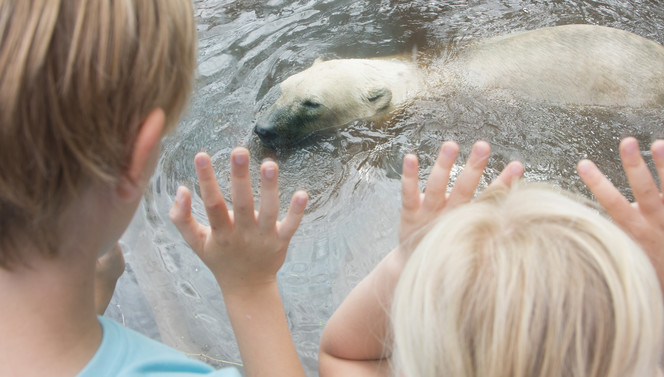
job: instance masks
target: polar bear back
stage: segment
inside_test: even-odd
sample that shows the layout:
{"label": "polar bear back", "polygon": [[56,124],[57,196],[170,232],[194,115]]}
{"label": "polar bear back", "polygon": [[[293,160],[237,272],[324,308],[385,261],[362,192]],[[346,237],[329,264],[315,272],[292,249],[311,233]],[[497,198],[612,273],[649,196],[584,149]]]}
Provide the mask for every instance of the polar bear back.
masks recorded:
{"label": "polar bear back", "polygon": [[492,38],[480,42],[461,53],[455,65],[457,72],[467,84],[475,87],[508,89],[528,97],[557,103],[611,106],[632,106],[637,107],[656,104],[664,105],[664,46],[632,33],[612,28],[589,25],[566,25]]}

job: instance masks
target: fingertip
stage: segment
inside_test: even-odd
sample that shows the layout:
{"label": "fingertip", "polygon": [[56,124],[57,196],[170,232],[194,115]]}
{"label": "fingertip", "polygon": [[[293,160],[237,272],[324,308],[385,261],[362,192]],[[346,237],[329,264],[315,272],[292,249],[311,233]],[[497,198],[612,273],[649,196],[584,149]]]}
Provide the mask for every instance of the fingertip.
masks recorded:
{"label": "fingertip", "polygon": [[308,200],[308,194],[300,189],[294,193],[292,198],[291,203],[285,218],[280,222],[279,229],[280,237],[287,240],[291,238],[297,229],[304,215],[304,211]]}
{"label": "fingertip", "polygon": [[276,177],[278,173],[278,166],[274,161],[268,160],[264,162],[263,162],[261,166],[261,173],[263,178],[266,179],[272,179]]}
{"label": "fingertip", "polygon": [[577,173],[581,176],[585,176],[591,173],[595,168],[595,164],[591,161],[587,159],[581,159],[577,164]]}
{"label": "fingertip", "polygon": [[635,137],[631,136],[628,136],[624,138],[620,141],[620,144],[631,143],[638,143],[637,139]]}
{"label": "fingertip", "polygon": [[294,200],[295,204],[299,206],[302,210],[305,208],[309,198],[308,194],[304,191],[300,190],[294,194]]}
{"label": "fingertip", "polygon": [[503,184],[509,186],[514,182],[518,180],[522,177],[524,170],[524,165],[519,161],[510,161],[501,172],[498,177],[493,183],[499,184]]}
{"label": "fingertip", "polygon": [[523,174],[525,169],[523,164],[519,161],[513,161],[508,164],[508,168],[511,175],[515,178],[520,178]]}
{"label": "fingertip", "polygon": [[248,149],[244,147],[238,146],[239,147],[235,147],[232,151],[231,154],[240,153],[248,154],[249,153]]}
{"label": "fingertip", "polygon": [[178,221],[179,223],[180,215],[180,211],[176,203],[175,202],[171,208],[170,207],[169,214],[169,218],[172,223],[177,225]]}
{"label": "fingertip", "polygon": [[485,147],[490,147],[490,145],[487,141],[483,140],[475,140],[477,141],[473,144],[476,146]]}
{"label": "fingertip", "polygon": [[403,170],[407,172],[412,172],[412,171],[417,169],[418,167],[418,161],[417,157],[413,154],[407,154],[404,156],[403,163]]}
{"label": "fingertip", "polygon": [[183,186],[179,186],[177,190],[175,200],[176,204],[181,204],[184,199],[185,196],[188,191],[188,189],[187,188]]}
{"label": "fingertip", "polygon": [[210,162],[210,158],[208,154],[204,152],[200,152],[196,154],[194,158],[194,162],[196,167],[201,168],[206,167]]}
{"label": "fingertip", "polygon": [[491,150],[490,146],[486,141],[479,141],[475,142],[472,148],[471,153],[465,165],[477,169],[483,170],[486,166],[488,162]]}
{"label": "fingertip", "polygon": [[633,137],[626,137],[620,142],[619,147],[621,152],[628,156],[632,155],[636,152],[637,152],[639,148],[638,141]]}
{"label": "fingertip", "polygon": [[231,156],[232,162],[238,165],[243,165],[247,163],[249,159],[249,152],[246,148],[242,147],[237,147],[232,151]]}
{"label": "fingertip", "polygon": [[456,158],[457,155],[459,151],[459,148],[457,143],[453,141],[447,141],[442,144],[440,153],[443,154],[448,157],[452,158]]}
{"label": "fingertip", "polygon": [[177,190],[175,200],[169,212],[169,217],[173,223],[181,219],[187,210],[189,201],[189,191],[185,186],[180,186]]}
{"label": "fingertip", "polygon": [[269,158],[265,158],[267,159],[264,159],[261,165],[261,167],[270,166],[278,166],[278,164],[273,160]]}
{"label": "fingertip", "polygon": [[651,146],[651,152],[654,158],[660,159],[664,158],[664,140],[660,139],[656,140],[655,140]]}
{"label": "fingertip", "polygon": [[489,143],[485,141],[481,140],[475,142],[472,149],[472,153],[474,153],[478,156],[481,157],[485,157],[489,155],[491,150]]}

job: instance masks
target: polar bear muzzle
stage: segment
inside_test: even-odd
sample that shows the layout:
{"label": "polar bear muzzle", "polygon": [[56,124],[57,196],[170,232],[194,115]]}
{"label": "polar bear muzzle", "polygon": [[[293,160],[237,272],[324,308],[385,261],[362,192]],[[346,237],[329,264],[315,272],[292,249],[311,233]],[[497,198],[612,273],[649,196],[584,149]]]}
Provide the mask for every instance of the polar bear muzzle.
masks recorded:
{"label": "polar bear muzzle", "polygon": [[272,147],[293,145],[301,141],[316,131],[326,128],[334,127],[338,125],[339,120],[335,113],[320,102],[313,99],[304,99],[291,104],[274,103],[267,111],[257,122],[254,131],[264,145]]}

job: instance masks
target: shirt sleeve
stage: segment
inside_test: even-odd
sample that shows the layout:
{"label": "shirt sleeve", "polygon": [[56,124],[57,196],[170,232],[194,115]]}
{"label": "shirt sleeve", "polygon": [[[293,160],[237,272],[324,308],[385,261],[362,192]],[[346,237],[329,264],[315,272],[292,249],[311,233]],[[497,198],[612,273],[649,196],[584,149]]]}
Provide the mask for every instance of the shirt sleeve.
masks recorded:
{"label": "shirt sleeve", "polygon": [[102,342],[95,355],[85,368],[79,373],[78,377],[214,377],[241,377],[239,370],[232,367],[215,370],[212,366],[191,358],[176,350],[141,334],[105,317],[98,317],[103,330]]}

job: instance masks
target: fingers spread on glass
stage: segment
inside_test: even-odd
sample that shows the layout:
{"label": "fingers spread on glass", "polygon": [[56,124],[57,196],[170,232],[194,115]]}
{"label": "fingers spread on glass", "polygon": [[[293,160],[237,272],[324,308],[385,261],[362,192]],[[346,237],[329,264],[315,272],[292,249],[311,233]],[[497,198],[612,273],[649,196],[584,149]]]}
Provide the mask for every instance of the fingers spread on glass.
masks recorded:
{"label": "fingers spread on glass", "polygon": [[[443,213],[471,201],[474,196],[489,159],[490,151],[490,145],[483,141],[479,141],[474,144],[467,162],[450,193],[448,195],[448,187],[450,180],[450,175],[459,152],[458,144],[448,140],[441,147],[439,154],[430,174],[424,193],[420,193],[418,182],[418,164],[416,156],[409,154],[404,157],[402,180],[402,202],[401,219],[399,229],[399,239],[403,242]],[[523,175],[523,165],[518,162],[511,162],[503,171],[493,184],[500,184],[509,185]]]}
{"label": "fingers spread on glass", "polygon": [[237,148],[231,152],[231,194],[233,211],[229,211],[215,175],[209,156],[203,153],[198,154],[194,160],[202,198],[210,226],[201,225],[191,214],[191,195],[188,189],[180,187],[170,214],[171,219],[186,241],[215,275],[223,290],[230,287],[249,286],[255,282],[262,282],[275,279],[277,272],[283,263],[290,240],[301,222],[308,198],[306,193],[299,191],[294,194],[287,213],[282,221],[278,221],[279,213],[278,168],[276,163],[268,160],[261,165],[261,193],[259,210],[254,212],[254,199],[249,170],[249,151],[243,148]]}
{"label": "fingers spread on glass", "polygon": [[[594,163],[588,160],[583,160],[578,163],[577,168],[578,173],[582,180],[616,223],[638,243],[650,258],[659,276],[660,282],[664,288],[664,263],[661,257],[662,248],[664,244],[664,207],[661,194],[656,182],[640,152],[638,143],[635,138],[629,137],[620,142],[620,154],[624,169],[634,196],[635,203],[630,203],[599,169]],[[659,140],[652,143],[651,150],[657,171],[661,178],[664,173],[664,141]]]}

